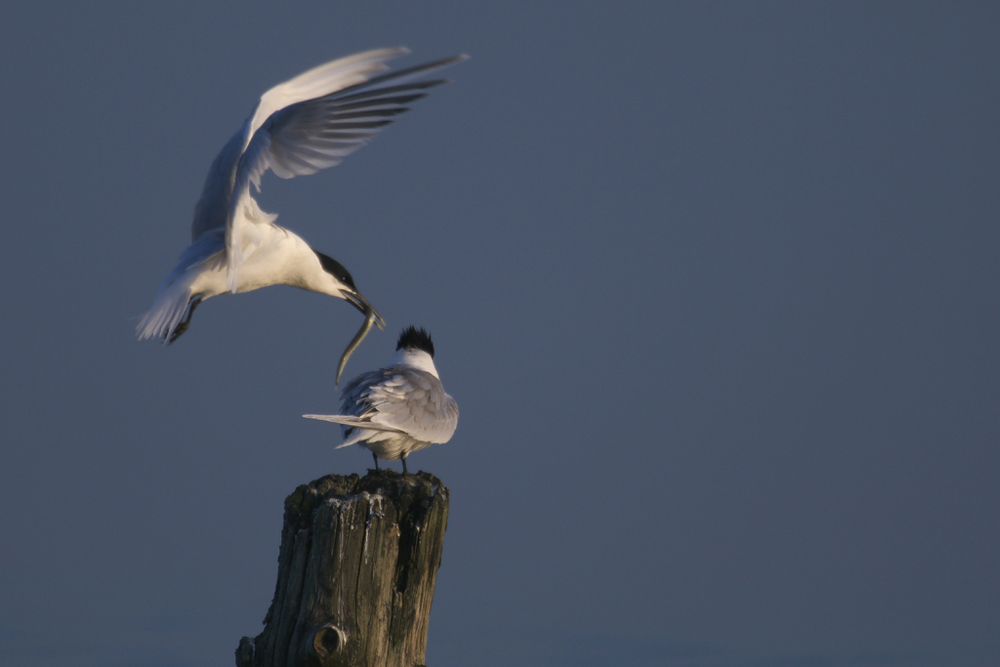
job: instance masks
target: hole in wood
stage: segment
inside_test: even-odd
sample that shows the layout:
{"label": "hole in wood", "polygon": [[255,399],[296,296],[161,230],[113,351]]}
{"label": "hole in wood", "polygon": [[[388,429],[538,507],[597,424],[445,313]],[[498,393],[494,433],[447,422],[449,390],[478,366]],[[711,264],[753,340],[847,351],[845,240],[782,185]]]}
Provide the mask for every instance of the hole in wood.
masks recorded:
{"label": "hole in wood", "polygon": [[342,630],[332,623],[327,623],[315,631],[312,642],[314,651],[318,657],[323,658],[340,650],[346,643],[346,634]]}

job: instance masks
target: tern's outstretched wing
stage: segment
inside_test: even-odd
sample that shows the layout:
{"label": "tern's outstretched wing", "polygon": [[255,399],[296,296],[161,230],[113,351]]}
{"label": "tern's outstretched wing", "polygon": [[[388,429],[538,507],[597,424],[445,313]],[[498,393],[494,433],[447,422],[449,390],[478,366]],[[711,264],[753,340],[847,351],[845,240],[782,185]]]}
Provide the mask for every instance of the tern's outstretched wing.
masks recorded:
{"label": "tern's outstretched wing", "polygon": [[267,91],[240,131],[233,137],[213,164],[197,211],[191,233],[194,238],[209,229],[225,224],[229,288],[236,291],[238,266],[258,247],[254,225],[271,223],[274,218],[260,211],[250,193],[251,183],[259,190],[261,177],[269,168],[282,178],[309,174],[337,164],[346,156],[360,148],[398,115],[408,110],[406,105],[425,96],[427,89],[446,82],[442,80],[418,80],[432,72],[465,59],[460,56],[384,74],[389,67],[384,62],[408,52],[404,47],[363,52],[321,65]]}
{"label": "tern's outstretched wing", "polygon": [[428,372],[407,368],[388,368],[358,377],[345,388],[342,415],[305,415],[311,418],[335,422],[350,427],[375,431],[403,433],[418,441],[433,443],[443,443],[449,441],[457,428],[458,414],[457,402],[443,390],[440,380]]}

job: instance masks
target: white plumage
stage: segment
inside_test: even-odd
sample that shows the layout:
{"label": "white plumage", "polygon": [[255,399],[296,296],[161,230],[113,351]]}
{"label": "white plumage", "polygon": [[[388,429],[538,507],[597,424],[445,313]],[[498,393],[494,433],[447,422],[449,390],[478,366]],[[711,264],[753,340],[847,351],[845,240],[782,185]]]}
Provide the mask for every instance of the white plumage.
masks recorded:
{"label": "white plumage", "polygon": [[345,299],[364,313],[381,320],[355,286],[350,273],[335,260],[312,249],[301,237],[273,223],[277,216],[262,211],[250,191],[251,183],[259,192],[261,176],[269,169],[283,179],[309,174],[334,165],[365,144],[398,115],[408,110],[407,104],[425,96],[428,89],[446,81],[424,79],[425,75],[465,59],[464,55],[389,73],[386,61],[408,52],[404,47],[366,51],[321,65],[267,91],[240,130],[231,138],[211,165],[201,197],[195,208],[191,244],[181,255],[177,265],[160,287],[150,311],[138,322],[138,338],[162,338],[169,344],[187,329],[194,308],[203,300],[227,292],[246,292],[274,284],[284,284]]}
{"label": "white plumage", "polygon": [[342,406],[340,415],[303,415],[308,418],[333,422],[343,425],[344,442],[337,448],[358,444],[372,451],[377,469],[379,460],[402,460],[405,474],[407,454],[433,445],[449,441],[457,428],[458,408],[454,399],[445,392],[433,361],[434,349],[429,334],[410,326],[400,336],[395,353],[387,367],[358,376],[347,385],[342,395]]}

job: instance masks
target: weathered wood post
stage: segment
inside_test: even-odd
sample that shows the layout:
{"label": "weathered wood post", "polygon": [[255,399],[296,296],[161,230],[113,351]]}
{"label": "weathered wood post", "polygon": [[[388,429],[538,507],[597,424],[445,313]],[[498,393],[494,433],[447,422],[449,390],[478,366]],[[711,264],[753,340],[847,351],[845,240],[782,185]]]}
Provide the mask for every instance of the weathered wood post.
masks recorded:
{"label": "weathered wood post", "polygon": [[329,475],[302,486],[286,498],[275,594],[264,621],[265,629],[255,638],[243,637],[236,652],[236,667],[412,667],[423,664],[431,606],[447,521],[449,492],[439,479],[426,472],[405,476],[389,471],[367,473],[366,477]]}

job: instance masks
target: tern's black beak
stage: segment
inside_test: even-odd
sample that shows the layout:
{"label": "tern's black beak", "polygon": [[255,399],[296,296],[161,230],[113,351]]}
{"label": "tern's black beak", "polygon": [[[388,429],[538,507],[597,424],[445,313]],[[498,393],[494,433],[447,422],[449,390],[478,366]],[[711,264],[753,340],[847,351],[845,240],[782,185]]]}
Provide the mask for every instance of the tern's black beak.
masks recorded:
{"label": "tern's black beak", "polygon": [[342,293],[343,298],[354,306],[368,318],[370,315],[373,319],[373,323],[380,329],[384,328],[385,323],[383,318],[359,292],[355,291],[350,291],[344,290]]}

